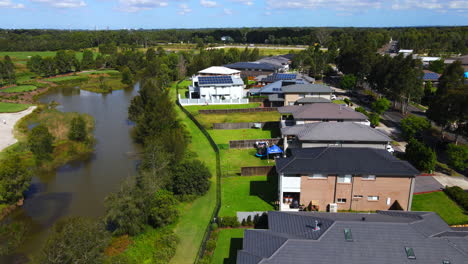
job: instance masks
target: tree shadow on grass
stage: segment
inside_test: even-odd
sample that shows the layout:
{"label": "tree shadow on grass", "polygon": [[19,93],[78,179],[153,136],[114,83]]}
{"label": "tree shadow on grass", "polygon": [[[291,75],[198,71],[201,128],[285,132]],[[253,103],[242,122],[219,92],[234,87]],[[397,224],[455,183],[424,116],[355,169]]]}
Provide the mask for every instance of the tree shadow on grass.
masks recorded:
{"label": "tree shadow on grass", "polygon": [[237,251],[242,249],[242,245],[243,239],[241,238],[231,238],[230,243],[229,258],[225,258],[223,262],[223,264],[236,264],[237,256]]}
{"label": "tree shadow on grass", "polygon": [[250,184],[250,195],[253,196],[257,196],[269,204],[274,205],[276,200],[277,200],[277,194],[278,184],[277,175],[272,169],[272,172],[267,176],[267,180],[265,181],[251,181]]}

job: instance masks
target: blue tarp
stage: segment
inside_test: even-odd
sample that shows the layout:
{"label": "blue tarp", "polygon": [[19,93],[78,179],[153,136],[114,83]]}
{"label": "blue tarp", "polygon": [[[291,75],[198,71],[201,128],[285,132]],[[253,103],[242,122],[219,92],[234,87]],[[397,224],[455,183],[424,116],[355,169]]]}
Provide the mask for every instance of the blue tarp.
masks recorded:
{"label": "blue tarp", "polygon": [[267,154],[276,154],[283,153],[283,150],[279,147],[276,145],[274,145],[270,147],[267,150]]}
{"label": "blue tarp", "polygon": [[468,72],[465,72],[464,75],[465,78],[468,78]]}

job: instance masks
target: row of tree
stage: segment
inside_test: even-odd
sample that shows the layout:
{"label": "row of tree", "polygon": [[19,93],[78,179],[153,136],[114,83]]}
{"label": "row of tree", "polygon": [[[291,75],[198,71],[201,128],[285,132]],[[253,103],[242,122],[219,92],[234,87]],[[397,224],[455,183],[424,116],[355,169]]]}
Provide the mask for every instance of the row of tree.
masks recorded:
{"label": "row of tree", "polygon": [[14,64],[11,59],[7,54],[2,62],[1,60],[0,63],[0,87],[4,85],[13,84],[16,82],[16,72]]}

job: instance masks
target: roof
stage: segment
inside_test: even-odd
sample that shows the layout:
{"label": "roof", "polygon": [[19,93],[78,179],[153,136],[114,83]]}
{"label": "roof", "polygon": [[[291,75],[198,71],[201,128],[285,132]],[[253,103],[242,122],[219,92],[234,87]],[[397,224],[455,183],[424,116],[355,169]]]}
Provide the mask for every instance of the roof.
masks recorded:
{"label": "roof", "polygon": [[271,102],[284,102],[284,95],[282,94],[269,94],[268,96],[268,100]]}
{"label": "roof", "polygon": [[[449,260],[452,264],[465,263],[468,256],[468,232],[461,232],[456,236],[439,236],[438,230],[450,231],[450,227],[440,219],[438,215],[432,212],[378,211],[370,214],[356,213],[289,212],[268,212],[268,219],[269,229],[264,230],[254,229],[246,229],[243,241],[243,249],[238,252],[237,264],[268,264],[272,263],[279,264],[323,264],[344,263],[355,264],[432,263],[440,263],[444,260]],[[409,260],[404,247],[412,248],[416,258]],[[345,241],[344,229],[350,229],[352,241]],[[320,227],[319,231],[312,230],[317,222]],[[426,231],[421,233],[421,229],[414,229],[417,225]]]}
{"label": "roof", "polygon": [[334,91],[329,87],[324,85],[318,84],[292,84],[294,85],[290,85],[282,87],[283,94],[284,93],[331,93]]}
{"label": "roof", "polygon": [[351,142],[379,142],[384,143],[392,141],[390,138],[378,130],[369,126],[352,122],[318,122],[314,123],[307,123],[309,124],[291,126],[282,128],[281,131],[283,135],[294,135],[301,141],[328,141]]}
{"label": "roof", "polygon": [[275,82],[279,80],[294,80],[297,78],[297,74],[281,73],[274,73],[270,75],[269,75],[264,78],[261,79],[262,82],[266,82],[270,83]]}
{"label": "roof", "polygon": [[276,168],[277,172],[291,175],[318,174],[343,174],[366,175],[391,176],[414,176],[420,173],[407,161],[399,160],[384,149],[344,147],[320,147],[316,148],[292,149],[292,157],[276,159]]}
{"label": "roof", "polygon": [[271,57],[266,57],[258,60],[255,62],[263,62],[270,63],[276,65],[281,66],[289,64],[290,61],[291,60],[282,56],[269,56]]}
{"label": "roof", "polygon": [[331,101],[325,98],[317,97],[303,97],[305,98],[301,98],[296,101],[296,104],[301,104],[318,103],[331,103]]}
{"label": "roof", "polygon": [[202,87],[205,86],[225,86],[242,85],[244,84],[242,79],[240,77],[236,76],[198,76],[198,86]]}
{"label": "roof", "polygon": [[226,67],[218,66],[213,66],[208,68],[207,68],[198,72],[200,74],[205,74],[224,75],[229,75],[233,74],[240,73],[240,71],[232,69]]}
{"label": "roof", "polygon": [[250,69],[257,70],[274,71],[280,68],[279,66],[268,63],[260,62],[239,62],[230,64],[226,65],[223,65],[228,68],[241,70]]}
{"label": "roof", "polygon": [[300,83],[305,83],[303,82],[305,81],[293,79],[295,80],[278,80],[274,82],[270,83],[266,85],[261,88],[260,93],[264,94],[275,93],[283,93],[283,92],[282,88],[286,86],[295,84]]}
{"label": "roof", "polygon": [[295,120],[350,120],[363,121],[367,120],[367,116],[348,107],[332,103],[321,103],[319,104],[310,104],[299,106],[286,106],[278,108],[278,112],[282,114],[292,114]]}
{"label": "roof", "polygon": [[441,75],[437,73],[427,70],[423,70],[424,73],[423,78],[424,81],[438,81]]}

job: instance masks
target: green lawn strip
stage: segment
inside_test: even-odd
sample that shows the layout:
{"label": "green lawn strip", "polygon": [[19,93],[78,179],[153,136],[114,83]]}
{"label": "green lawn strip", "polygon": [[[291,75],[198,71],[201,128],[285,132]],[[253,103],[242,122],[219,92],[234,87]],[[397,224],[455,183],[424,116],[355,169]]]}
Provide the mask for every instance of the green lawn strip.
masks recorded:
{"label": "green lawn strip", "polygon": [[274,132],[270,130],[254,129],[236,129],[234,130],[208,130],[210,135],[217,144],[229,144],[229,140],[244,140],[261,139],[265,139],[272,138]]}
{"label": "green lawn strip", "polygon": [[74,75],[70,75],[68,76],[56,77],[45,79],[45,81],[47,81],[59,83],[69,81],[73,81],[77,80],[84,81],[88,79],[88,77],[84,76]]}
{"label": "green lawn strip", "polygon": [[189,92],[188,86],[192,84],[192,81],[188,80],[183,80],[179,85],[179,93],[181,98],[184,99],[188,98],[188,90]]}
{"label": "green lawn strip", "polygon": [[25,110],[31,106],[32,105],[26,104],[20,104],[10,103],[0,102],[0,113],[10,113],[19,112]]}
{"label": "green lawn strip", "polygon": [[269,160],[255,156],[256,149],[220,149],[221,159],[221,170],[223,176],[233,176],[240,175],[241,167],[258,166],[274,166],[275,163],[273,158]]}
{"label": "green lawn strip", "polygon": [[87,71],[78,73],[78,75],[83,75],[106,74],[117,74],[121,73],[117,70],[91,70]]}
{"label": "green lawn strip", "polygon": [[241,113],[219,114],[202,114],[194,115],[201,124],[206,128],[211,129],[213,123],[227,123],[250,122],[278,122],[280,118],[280,114],[276,111],[270,112],[255,112]]}
{"label": "green lawn strip", "polygon": [[223,205],[219,213],[219,216],[236,216],[237,211],[269,211],[274,210],[274,203],[277,198],[276,194],[277,192],[277,182],[276,177],[270,176],[239,176],[235,177],[222,177],[222,201]]}
{"label": "green lawn strip", "polygon": [[340,104],[346,104],[346,102],[342,100],[333,100],[332,103],[338,104],[342,105]]}
{"label": "green lawn strip", "polygon": [[262,103],[250,103],[246,104],[241,104],[221,105],[212,105],[214,104],[208,105],[195,105],[185,106],[185,107],[189,112],[193,114],[197,114],[199,110],[206,110],[225,109],[236,109],[251,108],[255,108],[259,107]]}
{"label": "green lawn strip", "polygon": [[[186,126],[191,135],[192,139],[189,149],[197,154],[198,158],[206,164],[212,173],[211,186],[208,192],[205,196],[201,197],[190,203],[184,204],[181,213],[180,219],[176,226],[174,232],[179,236],[180,240],[175,256],[170,263],[188,263],[192,264],[196,257],[205,232],[206,228],[210,221],[211,216],[216,204],[216,156],[214,151],[206,138],[194,123],[176,106],[179,117]],[[172,97],[175,99],[175,86],[173,86],[171,92]]]}
{"label": "green lawn strip", "polygon": [[242,249],[242,241],[244,234],[245,229],[219,229],[219,233],[217,241],[215,250],[213,254],[212,261],[213,264],[236,264],[237,250]]}
{"label": "green lawn strip", "polygon": [[468,224],[468,214],[465,214],[462,208],[460,207],[443,192],[434,192],[432,193],[413,195],[412,211],[432,211],[438,213],[440,217],[450,225],[463,224]]}
{"label": "green lawn strip", "polygon": [[19,92],[25,92],[32,91],[37,89],[37,87],[33,85],[21,85],[17,86],[11,87],[5,89],[1,89],[0,92],[14,93]]}

